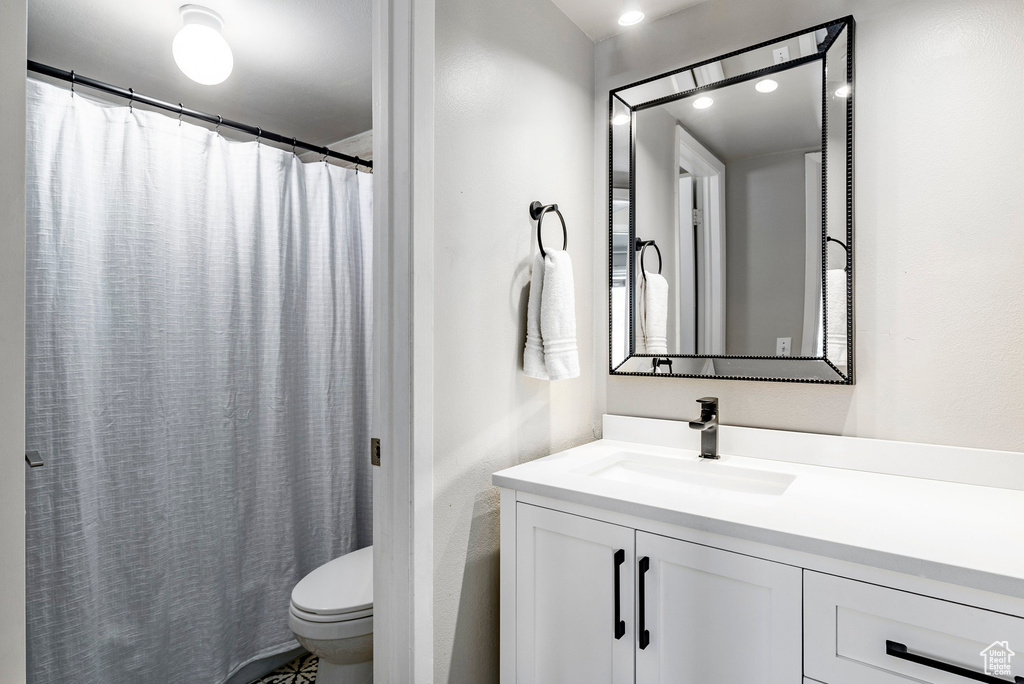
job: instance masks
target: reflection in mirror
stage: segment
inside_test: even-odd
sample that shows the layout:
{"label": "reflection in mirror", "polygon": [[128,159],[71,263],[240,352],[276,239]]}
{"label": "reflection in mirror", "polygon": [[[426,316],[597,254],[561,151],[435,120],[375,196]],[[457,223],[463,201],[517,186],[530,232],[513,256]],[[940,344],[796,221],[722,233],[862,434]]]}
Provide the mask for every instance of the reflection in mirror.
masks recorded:
{"label": "reflection in mirror", "polygon": [[610,105],[611,366],[613,372],[770,379],[852,383],[852,277],[850,204],[852,69],[849,36],[853,19],[846,19],[612,91]]}

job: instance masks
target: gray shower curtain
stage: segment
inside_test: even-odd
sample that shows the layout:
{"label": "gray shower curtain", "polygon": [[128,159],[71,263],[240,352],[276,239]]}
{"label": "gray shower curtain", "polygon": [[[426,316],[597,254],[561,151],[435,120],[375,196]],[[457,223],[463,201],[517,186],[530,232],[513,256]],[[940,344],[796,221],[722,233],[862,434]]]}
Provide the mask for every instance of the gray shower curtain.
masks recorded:
{"label": "gray shower curtain", "polygon": [[164,115],[100,104],[52,85],[28,81],[27,445],[41,453],[47,465],[27,472],[28,656],[32,684],[217,684],[250,661],[296,646],[286,623],[290,590],[303,575],[330,559],[371,543],[371,482],[367,452],[370,399],[370,178],[322,163],[303,164],[290,153],[253,142],[239,143]]}

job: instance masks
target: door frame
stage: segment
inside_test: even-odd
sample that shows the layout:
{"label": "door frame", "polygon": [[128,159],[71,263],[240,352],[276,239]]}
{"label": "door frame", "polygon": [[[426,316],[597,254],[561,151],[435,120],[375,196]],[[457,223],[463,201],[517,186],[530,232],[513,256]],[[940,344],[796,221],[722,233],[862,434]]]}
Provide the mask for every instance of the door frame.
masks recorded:
{"label": "door frame", "polygon": [[[684,163],[690,172],[706,179],[703,184],[704,239],[703,258],[707,266],[701,282],[705,290],[700,297],[705,304],[698,335],[703,345],[702,354],[725,355],[726,315],[726,201],[725,197],[726,165],[677,122],[676,127],[676,142],[677,166]],[[678,182],[677,182],[675,208],[679,212]],[[677,215],[676,226],[677,231],[683,218]]]}
{"label": "door frame", "polygon": [[[822,228],[822,206],[821,197],[822,157],[821,152],[805,153],[805,274],[803,323],[800,356],[809,357],[816,356],[817,341],[819,337],[818,322],[822,320],[821,312],[823,300],[821,271],[824,267],[821,250]],[[816,201],[811,201],[811,197],[817,197]]]}
{"label": "door frame", "polygon": [[374,243],[374,365],[373,434],[381,439],[381,464],[374,472],[374,680],[383,684],[427,684],[433,678],[433,236],[434,229],[433,172],[434,0],[373,0]]}
{"label": "door frame", "polygon": [[25,242],[26,115],[27,7],[25,0],[1,0],[0,5],[0,91],[4,94],[0,101],[0,322],[0,442],[3,446],[0,462],[0,661],[4,664],[0,679],[6,683],[24,682],[26,678],[25,546]]}

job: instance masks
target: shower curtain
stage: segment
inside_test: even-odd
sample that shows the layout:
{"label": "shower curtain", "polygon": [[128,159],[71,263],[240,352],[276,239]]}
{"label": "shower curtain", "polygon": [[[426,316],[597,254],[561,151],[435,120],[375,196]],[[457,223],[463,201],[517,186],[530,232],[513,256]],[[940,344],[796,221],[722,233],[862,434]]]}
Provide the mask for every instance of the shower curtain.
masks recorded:
{"label": "shower curtain", "polygon": [[306,573],[333,558],[371,543],[371,482],[367,451],[370,396],[370,177],[323,163],[303,164],[293,155],[255,142],[239,143],[171,117],[97,102],[32,79],[28,82],[27,443],[47,464],[27,472],[28,650],[31,684],[217,684],[247,663],[295,647],[287,622],[290,590]]}

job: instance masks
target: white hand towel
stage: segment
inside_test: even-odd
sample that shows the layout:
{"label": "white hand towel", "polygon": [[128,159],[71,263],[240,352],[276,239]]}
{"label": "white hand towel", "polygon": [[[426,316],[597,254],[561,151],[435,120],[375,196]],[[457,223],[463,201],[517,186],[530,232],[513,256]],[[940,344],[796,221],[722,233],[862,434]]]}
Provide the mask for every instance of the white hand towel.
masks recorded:
{"label": "white hand towel", "polygon": [[667,344],[668,283],[666,279],[659,274],[646,271],[646,280],[641,279],[641,291],[642,297],[640,311],[641,334],[647,354],[664,355],[668,353]]}
{"label": "white hand towel", "polygon": [[528,377],[545,380],[549,379],[544,357],[544,351],[541,333],[541,304],[545,265],[544,259],[538,252],[533,266],[528,303],[527,318],[527,333],[524,353],[523,370]]}
{"label": "white hand towel", "polygon": [[541,334],[543,342],[545,364],[549,378],[553,381],[578,377],[580,373],[576,333],[573,271],[570,257],[566,251],[551,251],[545,257],[541,306]]}

